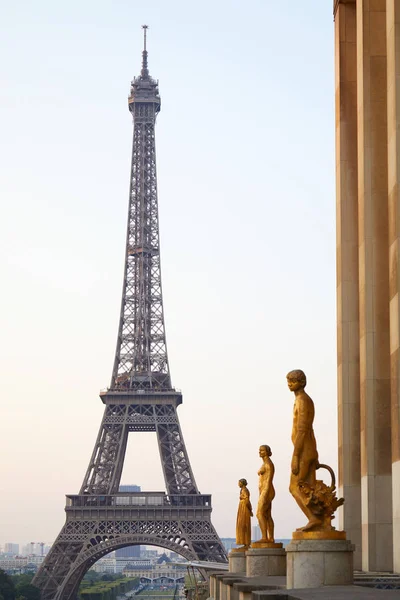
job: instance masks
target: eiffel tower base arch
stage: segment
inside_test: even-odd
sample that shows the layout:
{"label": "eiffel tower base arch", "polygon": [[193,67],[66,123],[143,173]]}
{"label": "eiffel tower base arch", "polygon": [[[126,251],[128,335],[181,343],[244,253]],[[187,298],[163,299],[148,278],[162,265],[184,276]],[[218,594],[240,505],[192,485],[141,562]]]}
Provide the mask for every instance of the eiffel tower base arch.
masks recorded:
{"label": "eiffel tower base arch", "polygon": [[[170,496],[160,493],[124,493],[111,496],[67,496],[67,521],[37,574],[32,582],[42,590],[42,600],[70,600],[75,599],[80,582],[87,571],[95,562],[107,554],[119,548],[132,545],[154,545],[177,553],[189,560],[210,560],[222,563],[226,555],[210,519],[211,507],[210,496],[204,495]],[[84,518],[85,512],[92,518]],[[152,502],[157,502],[158,506],[152,506]],[[146,503],[137,505],[138,501]]]}

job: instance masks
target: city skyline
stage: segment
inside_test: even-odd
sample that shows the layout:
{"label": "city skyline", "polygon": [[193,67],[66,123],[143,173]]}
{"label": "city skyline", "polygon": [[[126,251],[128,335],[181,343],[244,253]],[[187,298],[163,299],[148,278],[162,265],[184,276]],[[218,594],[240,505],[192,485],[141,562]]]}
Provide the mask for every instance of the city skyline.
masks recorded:
{"label": "city skyline", "polygon": [[[4,545],[11,532],[54,540],[64,517],[60,511],[65,493],[77,493],[102,408],[96,392],[109,381],[121,282],[131,126],[125,103],[131,77],[138,72],[142,22],[150,22],[149,58],[152,72],[162,85],[163,113],[158,123],[157,150],[166,324],[173,385],[183,389],[184,403],[179,412],[189,453],[200,489],[213,494],[213,521],[221,538],[234,531],[239,478],[246,476],[254,505],[257,497],[258,445],[270,444],[276,468],[277,501],[273,507],[277,537],[289,537],[300,516],[287,490],[290,458],[291,399],[284,377],[291,368],[305,368],[316,407],[316,435],[323,461],[336,465],[336,422],[333,109],[332,21],[330,7],[313,7],[311,27],[305,7],[290,7],[291,50],[279,51],[277,32],[290,6],[252,3],[253,32],[243,30],[240,4],[233,14],[205,3],[214,20],[208,31],[206,47],[202,28],[210,19],[198,18],[180,2],[171,3],[170,11],[178,20],[168,29],[162,25],[162,5],[135,14],[125,5],[122,14],[103,6],[95,15],[99,31],[111,19],[111,38],[106,44],[98,30],[90,28],[88,8],[74,3],[58,12],[42,0],[33,14],[27,3],[8,10],[5,23],[17,36],[4,35],[1,47],[13,49],[20,36],[35,37],[31,57],[17,52],[1,74],[8,91],[2,99],[5,137],[3,157],[8,172],[0,182],[8,197],[6,234],[2,240],[8,261],[3,311],[7,353],[3,356],[6,429],[0,443],[3,457],[16,438],[23,441],[2,467],[0,541]],[[147,490],[164,490],[154,435],[142,434],[141,459],[134,461],[139,446],[129,446],[122,482],[136,480]],[[57,29],[60,39],[55,60],[47,56],[47,44]],[[18,148],[25,147],[32,158],[22,179]],[[36,118],[28,123],[23,108],[28,97]],[[30,392],[15,383],[21,375],[21,364]],[[261,22],[268,23],[269,37],[264,39]],[[315,43],[322,49],[317,59],[312,52]],[[249,110],[262,96],[260,110]],[[26,10],[22,24],[17,21],[23,6]],[[109,85],[98,89],[104,75]],[[26,286],[30,291],[30,304],[26,304]],[[25,347],[16,342],[24,333]],[[188,88],[194,91],[187,106]]]}

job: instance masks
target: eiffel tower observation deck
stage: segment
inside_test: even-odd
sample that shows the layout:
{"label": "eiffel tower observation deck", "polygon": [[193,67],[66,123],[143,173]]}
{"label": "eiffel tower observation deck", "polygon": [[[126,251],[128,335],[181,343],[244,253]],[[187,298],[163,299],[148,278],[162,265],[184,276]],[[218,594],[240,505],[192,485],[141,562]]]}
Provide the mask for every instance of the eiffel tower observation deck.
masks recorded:
{"label": "eiffel tower observation deck", "polygon": [[[211,522],[211,496],[199,493],[190,464],[176,410],[182,402],[182,395],[172,387],[166,342],[161,279],[155,142],[155,122],[161,106],[158,84],[149,74],[146,42],[147,26],[143,26],[144,38],[141,74],[132,81],[128,103],[134,124],[124,276],[120,317],[115,357],[110,387],[100,394],[105,410],[93,452],[79,494],[67,496],[65,524],[33,581],[42,590],[42,600],[69,600],[75,598],[82,576],[98,559],[118,548],[134,545],[155,545],[174,551],[192,561],[227,562],[226,552]],[[165,484],[167,492],[119,492],[120,483],[129,433],[156,431]]]}

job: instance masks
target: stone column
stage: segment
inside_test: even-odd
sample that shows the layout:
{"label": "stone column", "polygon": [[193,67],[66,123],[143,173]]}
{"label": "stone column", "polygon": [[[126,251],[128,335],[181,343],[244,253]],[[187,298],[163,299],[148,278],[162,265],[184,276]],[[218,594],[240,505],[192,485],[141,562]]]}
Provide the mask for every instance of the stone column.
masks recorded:
{"label": "stone column", "polygon": [[355,569],[361,569],[361,481],[360,458],[360,401],[358,259],[358,196],[357,173],[357,68],[356,45],[356,0],[341,1],[335,4],[335,77],[336,99],[336,212],[337,234],[337,288],[338,402],[339,466],[339,484],[338,495],[345,497],[345,503],[339,514],[339,528],[346,530],[348,537],[355,545],[354,562]]}
{"label": "stone column", "polygon": [[393,568],[395,572],[400,572],[400,387],[399,383],[400,373],[400,358],[399,351],[400,329],[399,302],[400,268],[399,257],[400,235],[400,192],[399,188],[400,166],[400,3],[395,0],[387,0],[387,80],[388,138],[388,189],[389,223],[389,288],[390,310],[390,351],[391,361],[392,453],[393,543]]}
{"label": "stone column", "polygon": [[357,92],[358,114],[358,185],[359,207],[359,281],[361,449],[362,525],[362,568],[366,571],[391,571],[393,566],[392,545],[392,522],[391,499],[392,493],[390,381],[388,252],[388,202],[387,153],[386,0],[357,0]]}

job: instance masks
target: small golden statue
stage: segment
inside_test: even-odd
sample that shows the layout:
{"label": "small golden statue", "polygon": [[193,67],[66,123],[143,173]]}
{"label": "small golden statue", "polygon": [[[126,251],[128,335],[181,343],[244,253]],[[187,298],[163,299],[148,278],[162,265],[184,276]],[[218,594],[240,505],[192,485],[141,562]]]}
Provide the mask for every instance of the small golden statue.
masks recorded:
{"label": "small golden statue", "polygon": [[[314,411],[314,403],[304,389],[307,383],[305,373],[300,370],[295,370],[288,373],[287,378],[288,387],[295,395],[292,436],[292,442],[294,446],[291,468],[290,491],[300,508],[308,519],[308,523],[293,535],[294,539],[302,537],[345,539],[345,532],[336,532],[331,523],[337,508],[343,504],[344,498],[337,499],[334,473],[330,466],[319,464],[316,442],[313,429]],[[316,471],[319,467],[329,470],[332,479],[330,487],[322,481],[316,479]],[[309,536],[300,535],[300,532],[310,532]]]}
{"label": "small golden statue", "polygon": [[250,500],[250,493],[247,487],[247,480],[243,478],[239,480],[238,484],[240,488],[239,503],[237,515],[236,530],[236,544],[242,544],[242,546],[233,550],[235,551],[241,551],[246,550],[249,548],[251,541],[251,517],[253,516],[252,507]]}

